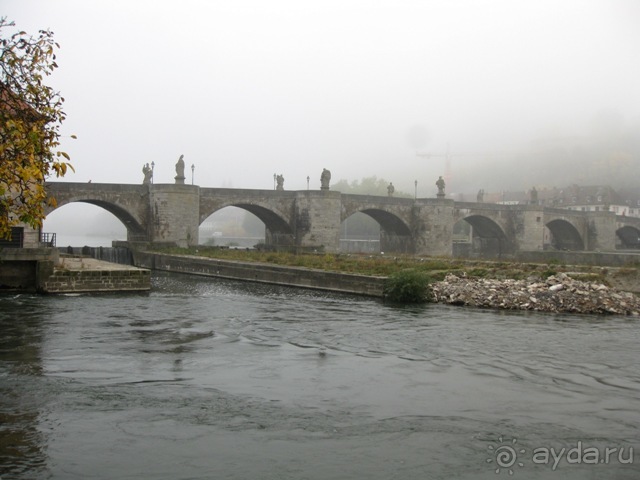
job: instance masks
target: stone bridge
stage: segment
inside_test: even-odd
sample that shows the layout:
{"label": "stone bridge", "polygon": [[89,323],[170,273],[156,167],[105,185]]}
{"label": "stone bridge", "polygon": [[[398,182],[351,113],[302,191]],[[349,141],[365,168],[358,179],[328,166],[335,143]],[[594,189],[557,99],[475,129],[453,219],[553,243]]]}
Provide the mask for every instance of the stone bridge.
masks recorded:
{"label": "stone bridge", "polygon": [[358,211],[367,214],[380,224],[381,251],[432,255],[452,256],[454,224],[463,221],[471,225],[472,237],[482,251],[500,255],[522,251],[541,250],[550,245],[558,249],[613,251],[619,245],[629,248],[638,248],[640,235],[640,219],[617,216],[611,212],[584,212],[529,205],[506,205],[460,202],[447,199],[419,199],[347,194],[326,190],[291,191],[209,188],[190,185],[166,184],[137,185],[86,183],[48,182],[47,186],[49,194],[57,200],[57,208],[72,202],[90,203],[108,210],[126,226],[128,242],[170,243],[185,247],[199,244],[198,230],[201,223],[213,213],[228,206],[235,206],[251,212],[264,222],[266,230],[265,243],[274,247],[296,250],[321,250],[329,252],[339,252],[341,223]]}

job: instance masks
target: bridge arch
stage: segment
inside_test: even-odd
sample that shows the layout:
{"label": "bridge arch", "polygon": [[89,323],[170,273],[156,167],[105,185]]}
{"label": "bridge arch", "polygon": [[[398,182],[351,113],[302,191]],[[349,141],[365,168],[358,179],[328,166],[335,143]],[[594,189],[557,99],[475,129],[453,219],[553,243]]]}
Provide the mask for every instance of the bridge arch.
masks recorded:
{"label": "bridge arch", "polygon": [[414,247],[414,243],[411,230],[404,220],[397,215],[383,209],[363,206],[363,207],[344,212],[341,219],[343,224],[352,216],[358,213],[364,214],[374,220],[380,226],[379,239],[379,250],[385,252],[408,253],[413,253]]}
{"label": "bridge arch", "polygon": [[503,254],[510,253],[512,250],[511,242],[503,229],[496,221],[484,215],[478,214],[470,214],[458,220],[466,222],[472,227],[472,237],[471,246],[472,252],[476,252],[486,256],[496,255],[499,256]]}
{"label": "bridge arch", "polygon": [[295,237],[293,228],[287,220],[269,207],[257,204],[253,202],[235,201],[231,200],[227,202],[222,202],[204,211],[201,211],[200,218],[200,225],[211,215],[227,207],[236,207],[244,210],[254,215],[265,224],[265,236],[264,243],[276,247],[288,247],[295,244]]}
{"label": "bridge arch", "polygon": [[361,212],[356,212],[341,222],[340,229],[340,251],[354,253],[380,253],[380,235],[381,229],[379,223],[371,217]]}
{"label": "bridge arch", "polygon": [[552,247],[561,250],[585,250],[585,245],[584,240],[575,226],[565,219],[555,219],[545,224],[551,234],[551,239],[550,239]]}
{"label": "bridge arch", "polygon": [[626,249],[640,249],[640,229],[636,227],[628,225],[624,226],[616,230],[616,236],[619,241],[619,248]]}
{"label": "bridge arch", "polygon": [[388,233],[401,236],[406,236],[411,235],[410,229],[403,220],[394,214],[380,209],[370,208],[365,208],[357,211],[364,214],[365,214],[372,218],[380,225],[381,229]]}
{"label": "bridge arch", "polygon": [[199,226],[199,244],[204,245],[219,245],[235,246],[249,248],[265,242],[265,237],[266,227],[264,222],[247,210],[232,206],[228,206],[216,211],[204,220]]}
{"label": "bridge arch", "polygon": [[293,230],[290,224],[281,216],[269,208],[254,203],[236,202],[231,201],[220,204],[211,209],[201,213],[200,218],[200,224],[211,215],[224,208],[229,207],[236,207],[247,211],[253,214],[261,220],[265,224],[266,228],[273,232],[277,232],[287,234],[293,234]]}
{"label": "bridge arch", "polygon": [[147,241],[149,237],[148,227],[149,207],[149,190],[147,185],[129,185],[68,182],[46,182],[47,194],[56,200],[56,207],[47,206],[44,214],[48,214],[54,210],[70,203],[83,203],[97,206],[113,214],[127,228],[127,241]]}
{"label": "bridge arch", "polygon": [[147,232],[145,227],[128,211],[124,208],[114,203],[107,201],[90,198],[79,197],[75,198],[57,198],[57,205],[54,207],[49,207],[46,212],[47,215],[56,210],[66,205],[74,203],[82,203],[94,205],[100,207],[114,215],[127,229],[127,241],[145,241],[147,238]]}

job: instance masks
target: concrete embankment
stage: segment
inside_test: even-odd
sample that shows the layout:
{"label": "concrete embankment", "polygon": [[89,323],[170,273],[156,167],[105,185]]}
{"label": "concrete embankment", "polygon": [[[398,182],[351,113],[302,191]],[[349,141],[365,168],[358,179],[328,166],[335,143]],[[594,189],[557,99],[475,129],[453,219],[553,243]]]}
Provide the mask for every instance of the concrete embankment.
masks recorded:
{"label": "concrete embankment", "polygon": [[290,266],[283,266],[261,263],[254,263],[179,255],[164,254],[142,251],[133,251],[134,265],[147,269],[249,281],[314,289],[381,297],[383,290],[384,277],[375,277],[362,275],[348,274]]}
{"label": "concrete embankment", "polygon": [[0,250],[0,291],[21,292],[66,293],[150,291],[150,271],[126,265],[103,261],[83,256],[73,256],[63,255],[55,248],[8,248]]}
{"label": "concrete embankment", "polygon": [[146,291],[150,290],[150,270],[112,263],[84,257],[63,257],[48,278],[41,283],[40,290],[45,293],[77,293],[100,292],[119,292]]}

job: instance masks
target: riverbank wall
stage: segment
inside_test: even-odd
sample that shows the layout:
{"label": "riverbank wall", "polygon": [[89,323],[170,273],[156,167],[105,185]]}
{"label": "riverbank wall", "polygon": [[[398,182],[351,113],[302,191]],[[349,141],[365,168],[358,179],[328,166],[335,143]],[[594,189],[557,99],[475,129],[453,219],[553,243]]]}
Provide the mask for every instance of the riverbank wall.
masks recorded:
{"label": "riverbank wall", "polygon": [[23,291],[34,292],[39,290],[43,283],[49,276],[53,274],[55,266],[59,260],[59,255],[58,251],[52,248],[4,248],[0,250],[0,291]]}
{"label": "riverbank wall", "polygon": [[39,287],[39,291],[46,293],[93,293],[150,291],[150,270],[102,261],[85,257],[66,257],[62,256],[53,273],[44,280]]}
{"label": "riverbank wall", "polygon": [[547,263],[554,262],[558,264],[575,265],[608,266],[611,267],[636,267],[640,265],[640,254],[633,252],[593,252],[571,251],[524,251],[516,253],[515,260],[522,262],[533,263]]}
{"label": "riverbank wall", "polygon": [[107,262],[125,265],[133,265],[131,250],[126,244],[124,245],[115,245],[111,247],[91,247],[87,246],[81,247],[58,247],[58,250],[61,255],[75,256],[80,257],[88,257]]}
{"label": "riverbank wall", "polygon": [[156,253],[144,251],[133,251],[134,265],[146,269],[191,274],[230,279],[306,288],[378,297],[382,297],[383,291],[384,277],[378,277],[325,271],[292,266],[282,266],[262,263],[244,262],[181,255]]}
{"label": "riverbank wall", "polygon": [[56,248],[5,248],[0,251],[0,291],[9,292],[72,293],[150,291],[150,271],[137,268],[132,266],[103,261],[83,256],[61,254]]}

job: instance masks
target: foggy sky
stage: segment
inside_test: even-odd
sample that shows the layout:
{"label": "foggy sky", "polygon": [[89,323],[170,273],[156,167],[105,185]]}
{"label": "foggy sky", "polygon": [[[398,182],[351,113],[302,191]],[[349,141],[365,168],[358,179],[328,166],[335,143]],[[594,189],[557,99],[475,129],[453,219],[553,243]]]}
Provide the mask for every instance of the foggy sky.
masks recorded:
{"label": "foggy sky", "polygon": [[603,110],[616,112],[628,126],[640,125],[640,28],[640,2],[633,0],[321,0],[145,1],[137,0],[2,0],[1,14],[16,22],[16,27],[35,34],[39,28],[51,28],[62,48],[58,52],[59,68],[49,82],[66,97],[64,133],[78,135],[78,140],[64,139],[63,145],[77,171],[64,178],[68,181],[142,183],[142,164],[155,161],[155,183],[173,183],[178,155],[185,154],[187,182],[191,181],[190,165],[195,164],[195,183],[205,187],[273,188],[273,173],[285,175],[285,189],[306,189],[306,176],[311,176],[311,188],[318,189],[321,169],[330,168],[334,180],[352,180],[375,175],[393,181],[397,188],[413,193],[413,180],[419,181],[419,196],[433,196],[438,175],[443,175],[444,160],[418,158],[415,152],[474,152],[480,155],[454,161],[452,174],[487,160],[486,153],[521,149],[540,136],[585,136],[595,115]]}

